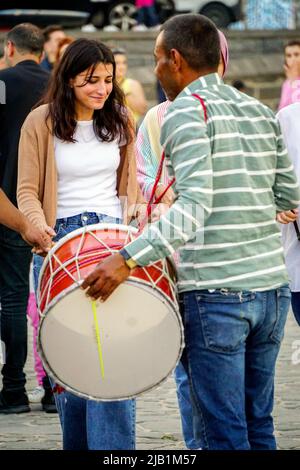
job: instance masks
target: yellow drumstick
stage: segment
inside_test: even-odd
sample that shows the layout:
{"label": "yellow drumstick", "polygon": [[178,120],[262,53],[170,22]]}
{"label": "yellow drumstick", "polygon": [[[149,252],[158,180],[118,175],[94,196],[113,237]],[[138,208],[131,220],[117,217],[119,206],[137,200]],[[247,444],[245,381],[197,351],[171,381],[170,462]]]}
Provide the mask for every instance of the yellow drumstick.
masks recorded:
{"label": "yellow drumstick", "polygon": [[101,342],[100,337],[100,333],[98,321],[97,316],[96,302],[94,301],[92,301],[92,308],[94,319],[94,324],[96,333],[99,361],[101,372],[102,378],[104,378],[104,366],[102,350]]}

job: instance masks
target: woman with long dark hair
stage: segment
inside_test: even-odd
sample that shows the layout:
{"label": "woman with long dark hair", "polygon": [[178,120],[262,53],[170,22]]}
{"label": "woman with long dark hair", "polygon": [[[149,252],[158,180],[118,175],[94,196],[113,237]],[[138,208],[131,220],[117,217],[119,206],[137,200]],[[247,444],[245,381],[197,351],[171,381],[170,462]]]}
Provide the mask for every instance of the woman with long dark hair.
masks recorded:
{"label": "woman with long dark hair", "polygon": [[[101,222],[129,223],[136,214],[136,203],[142,202],[137,183],[135,158],[133,150],[134,140],[134,129],[124,103],[124,96],[115,79],[115,63],[113,53],[103,44],[95,40],[79,39],[68,46],[53,75],[44,103],[29,114],[22,129],[19,151],[18,202],[20,208],[34,224],[41,228],[56,241],[72,231],[85,225]],[[62,425],[64,449],[92,449],[96,450],[133,449],[135,445],[135,404],[133,400],[114,402],[98,402],[83,399],[65,391],[56,397]],[[34,272],[36,285],[43,258],[35,255]],[[122,209],[122,198],[126,198],[126,209]]]}

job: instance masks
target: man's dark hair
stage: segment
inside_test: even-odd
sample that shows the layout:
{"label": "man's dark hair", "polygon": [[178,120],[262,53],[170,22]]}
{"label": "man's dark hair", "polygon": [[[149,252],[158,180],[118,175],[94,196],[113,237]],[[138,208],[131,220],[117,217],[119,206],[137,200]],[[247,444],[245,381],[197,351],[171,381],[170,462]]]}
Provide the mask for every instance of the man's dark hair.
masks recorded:
{"label": "man's dark hair", "polygon": [[246,87],[245,83],[241,80],[237,79],[232,82],[232,86],[238,90],[241,90],[246,88]]}
{"label": "man's dark hair", "polygon": [[299,46],[300,48],[300,40],[291,40],[285,45],[284,49],[285,51],[287,47],[292,46]]}
{"label": "man's dark hair", "polygon": [[194,70],[198,71],[206,69],[216,69],[220,60],[220,42],[217,28],[211,20],[204,16],[199,14],[185,14],[174,16],[168,20],[160,27],[164,34],[163,41],[165,51],[169,56],[171,49],[176,49],[184,58],[189,66]]}
{"label": "man's dark hair", "polygon": [[64,31],[62,27],[63,26],[57,25],[50,25],[43,29],[43,33],[45,42],[47,42],[49,40],[52,33],[58,31]]}
{"label": "man's dark hair", "polygon": [[15,46],[17,50],[21,53],[28,53],[36,55],[41,55],[43,51],[44,43],[44,37],[41,29],[34,25],[30,23],[21,23],[10,30],[7,35],[7,41],[11,41]]}

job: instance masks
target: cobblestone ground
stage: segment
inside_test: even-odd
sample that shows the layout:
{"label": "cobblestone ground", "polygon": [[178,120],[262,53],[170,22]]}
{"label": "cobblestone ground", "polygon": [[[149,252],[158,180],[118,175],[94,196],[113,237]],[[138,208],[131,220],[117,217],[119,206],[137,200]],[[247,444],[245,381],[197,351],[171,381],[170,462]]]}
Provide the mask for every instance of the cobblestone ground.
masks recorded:
{"label": "cobblestone ground", "polygon": [[[300,449],[300,330],[290,314],[277,368],[276,383],[276,398],[274,414],[278,447],[282,449]],[[175,449],[184,449],[177,406],[174,380],[170,377],[161,387],[146,394],[137,401],[137,448],[146,450]],[[32,405],[32,413],[17,415],[0,415],[0,449],[33,449],[61,449],[60,429],[57,415],[46,414],[42,412],[40,405]],[[30,352],[26,369],[28,378],[28,391],[35,386],[35,379],[32,370],[32,355]],[[298,365],[291,362],[294,353],[294,362],[299,361]],[[29,344],[29,352],[33,348]]]}

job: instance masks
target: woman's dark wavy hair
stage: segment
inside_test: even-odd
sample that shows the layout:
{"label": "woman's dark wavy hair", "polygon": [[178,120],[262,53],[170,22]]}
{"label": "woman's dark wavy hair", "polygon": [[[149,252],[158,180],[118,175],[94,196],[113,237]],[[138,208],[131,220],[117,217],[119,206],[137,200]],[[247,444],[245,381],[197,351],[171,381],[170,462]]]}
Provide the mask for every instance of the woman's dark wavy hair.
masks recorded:
{"label": "woman's dark wavy hair", "polygon": [[79,74],[87,70],[89,70],[84,82],[86,84],[94,72],[96,67],[100,63],[113,65],[113,89],[101,110],[95,110],[93,117],[95,133],[103,141],[110,142],[118,138],[129,143],[132,138],[132,126],[125,110],[125,98],[122,91],[116,82],[115,75],[115,62],[113,54],[109,48],[101,42],[82,38],[75,41],[68,46],[64,54],[54,70],[47,92],[41,103],[49,103],[49,111],[48,116],[51,120],[53,128],[53,134],[61,140],[69,142],[75,142],[74,133],[76,126],[75,97],[73,89],[70,85],[70,80],[75,78]]}

